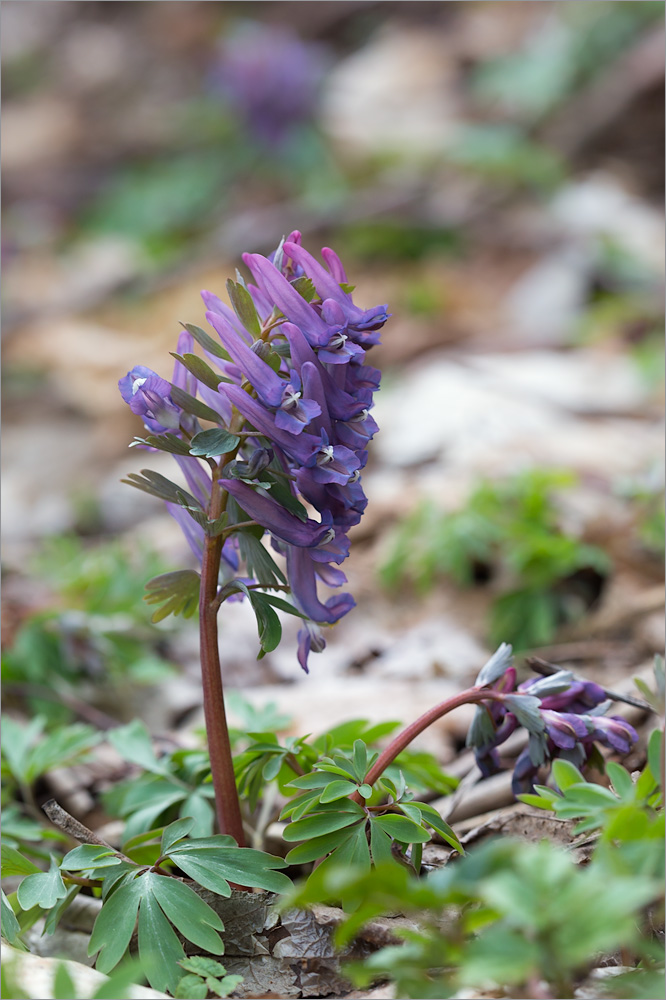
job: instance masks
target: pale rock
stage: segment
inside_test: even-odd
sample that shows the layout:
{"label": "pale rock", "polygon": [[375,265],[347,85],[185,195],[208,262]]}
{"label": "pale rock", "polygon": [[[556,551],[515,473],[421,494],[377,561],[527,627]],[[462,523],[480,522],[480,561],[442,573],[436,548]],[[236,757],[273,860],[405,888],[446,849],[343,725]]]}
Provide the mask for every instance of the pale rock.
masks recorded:
{"label": "pale rock", "polygon": [[441,151],[453,133],[456,111],[453,95],[454,65],[448,52],[445,36],[439,31],[392,23],[386,25],[367,45],[339,63],[327,80],[322,100],[322,123],[332,139],[353,153],[363,155],[378,151],[393,151],[408,159]]}
{"label": "pale rock", "polygon": [[[108,977],[78,962],[47,957],[43,957],[27,952],[21,952],[2,941],[3,972],[11,983],[16,983],[30,1000],[51,1000],[54,996],[54,978],[58,967],[63,963],[75,986],[79,996],[89,996],[108,981]],[[146,987],[136,985],[129,988],[128,997],[132,1000],[168,1000],[167,994]]]}
{"label": "pale rock", "polygon": [[611,237],[657,275],[663,274],[664,260],[664,226],[662,212],[649,205],[647,201],[632,194],[624,188],[618,179],[610,174],[599,171],[566,185],[551,203],[549,213],[556,224],[560,226],[564,234],[585,241],[596,240],[601,237]]}

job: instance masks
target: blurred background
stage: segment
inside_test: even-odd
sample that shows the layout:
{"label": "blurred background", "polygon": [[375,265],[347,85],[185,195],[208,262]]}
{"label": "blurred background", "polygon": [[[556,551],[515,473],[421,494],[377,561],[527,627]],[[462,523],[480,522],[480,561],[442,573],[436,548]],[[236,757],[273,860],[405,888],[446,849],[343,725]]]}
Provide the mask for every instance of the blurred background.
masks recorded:
{"label": "blurred background", "polygon": [[[222,616],[223,661],[228,682],[254,704],[272,699],[294,719],[294,731],[316,731],[351,714],[407,720],[472,677],[493,644],[503,640],[615,684],[663,650],[663,291],[664,5],[660,2],[197,2],[5,1],[2,6],[4,677],[8,699],[57,721],[82,716],[102,723],[141,714],[155,730],[172,729],[198,720],[197,627],[176,618],[154,627],[141,597],[147,578],[189,564],[188,548],[159,502],[119,482],[145,465],[171,475],[169,457],[127,450],[140,425],[120,399],[116,381],[137,363],[169,376],[180,322],[203,323],[202,288],[221,294],[245,251],[268,253],[295,227],[312,253],[329,244],[341,255],[362,306],[388,302],[393,316],[368,361],[384,371],[375,413],[380,428],[363,481],[370,501],[346,567],[358,608],[336,627],[306,681],[297,665],[291,624],[279,649],[258,663],[255,621],[242,604]],[[468,720],[455,718],[431,737],[443,760],[457,752]]]}

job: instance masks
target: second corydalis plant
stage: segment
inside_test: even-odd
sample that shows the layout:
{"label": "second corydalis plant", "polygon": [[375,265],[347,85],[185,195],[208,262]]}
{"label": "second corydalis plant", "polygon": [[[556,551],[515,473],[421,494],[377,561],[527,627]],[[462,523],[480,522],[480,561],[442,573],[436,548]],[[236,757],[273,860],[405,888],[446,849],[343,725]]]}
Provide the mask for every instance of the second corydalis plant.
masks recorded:
{"label": "second corydalis plant", "polygon": [[[369,412],[380,377],[379,370],[364,364],[366,351],[380,340],[378,332],[389,316],[384,305],[365,311],[354,304],[343,265],[333,250],[323,248],[324,267],[302,247],[300,233],[295,230],[269,259],[254,253],[243,257],[255,283],[227,282],[232,309],[209,291],[202,294],[216,339],[197,326],[187,325],[178,342],[172,383],[143,366],[134,367],[118,384],[123,397],[151,433],[134,443],[174,454],[188,489],[146,469],[125,481],[166,501],[202,568],[198,576],[187,570],[150,581],[151,600],[164,604],[157,617],[172,612],[193,613],[198,593],[204,708],[219,826],[242,846],[244,839],[225,714],[218,648],[217,613],[224,600],[249,598],[257,617],[262,655],[276,647],[282,634],[275,607],[304,619],[298,637],[298,660],[307,672],[308,655],[325,647],[322,627],[334,624],[355,605],[351,594],[343,593],[322,602],[317,593],[318,582],[337,588],[347,581],[339,566],[349,554],[349,529],[358,523],[367,503],[360,481],[368,444],[378,427]],[[273,549],[286,559],[286,575],[260,541],[267,532]],[[267,591],[291,593],[293,605]],[[319,514],[319,520],[310,518],[302,500]],[[205,357],[193,353],[196,340]],[[200,420],[214,425],[202,431]]]}

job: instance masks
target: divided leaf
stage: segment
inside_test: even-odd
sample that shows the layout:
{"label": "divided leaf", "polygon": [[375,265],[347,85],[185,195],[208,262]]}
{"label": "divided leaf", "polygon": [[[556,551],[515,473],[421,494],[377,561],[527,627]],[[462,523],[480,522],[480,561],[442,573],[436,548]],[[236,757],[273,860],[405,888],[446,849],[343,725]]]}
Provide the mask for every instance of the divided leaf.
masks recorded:
{"label": "divided leaf", "polygon": [[209,457],[215,457],[232,452],[236,449],[241,439],[223,428],[213,428],[196,434],[192,439],[189,453],[194,456]]}
{"label": "divided leaf", "polygon": [[181,615],[185,618],[193,617],[198,608],[200,584],[200,574],[193,570],[182,570],[163,574],[150,580],[146,583],[145,588],[148,592],[144,597],[145,603],[162,605],[153,614],[151,620],[156,623],[164,619],[170,614]]}

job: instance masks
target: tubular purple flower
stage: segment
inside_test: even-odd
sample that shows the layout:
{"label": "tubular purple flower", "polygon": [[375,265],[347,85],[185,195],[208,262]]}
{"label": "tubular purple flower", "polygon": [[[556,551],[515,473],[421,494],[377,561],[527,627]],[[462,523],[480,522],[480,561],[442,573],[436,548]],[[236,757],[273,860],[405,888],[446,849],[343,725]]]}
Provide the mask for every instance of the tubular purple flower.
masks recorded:
{"label": "tubular purple flower", "polygon": [[319,627],[307,621],[298,633],[298,660],[305,673],[309,673],[308,662],[308,656],[311,651],[317,653],[322,652],[326,644]]}
{"label": "tubular purple flower", "polygon": [[166,507],[170,515],[175,519],[184,535],[187,542],[197,561],[201,563],[205,537],[203,528],[193,520],[185,509],[177,504],[167,502]]}
{"label": "tubular purple flower", "polygon": [[256,429],[261,434],[267,437],[279,447],[302,464],[306,463],[312,455],[316,453],[320,446],[320,439],[304,431],[298,436],[276,426],[274,414],[267,410],[238,386],[224,384],[220,391],[226,394],[229,399],[240,412]]}
{"label": "tubular purple flower", "polygon": [[268,406],[277,407],[281,404],[284,391],[289,382],[282,378],[251,349],[239,336],[223,316],[209,310],[206,314],[206,319],[216,331],[223,346],[251,383],[261,401]]}
{"label": "tubular purple flower", "polygon": [[326,433],[322,431],[319,446],[306,461],[305,465],[314,481],[322,484],[331,483],[346,485],[354,472],[360,468],[360,460],[352,450],[342,445],[331,445]]}
{"label": "tubular purple flower", "polygon": [[313,621],[322,624],[332,624],[336,622],[355,606],[355,602],[350,594],[338,594],[322,604],[317,597],[315,567],[308,549],[289,546],[287,550],[287,575],[296,606]]}
{"label": "tubular purple flower", "polygon": [[366,405],[366,400],[359,401],[335,383],[331,375],[323,366],[309,343],[301,331],[295,324],[285,323],[280,328],[287,338],[291,351],[292,361],[302,369],[305,364],[309,362],[313,364],[319,373],[325,393],[328,410],[332,418],[345,421],[351,419],[362,411]]}
{"label": "tubular purple flower", "polygon": [[618,716],[605,717],[601,716],[586,716],[593,728],[589,738],[626,755],[638,739],[638,735],[634,728],[625,720]]}
{"label": "tubular purple flower", "polygon": [[133,413],[142,417],[146,428],[158,434],[179,429],[182,410],[172,400],[170,395],[171,387],[170,383],[145,366],[135,366],[127,375],[120,379],[118,384],[122,397],[129,405]]}
{"label": "tubular purple flower", "polygon": [[275,414],[275,422],[277,427],[293,434],[300,434],[306,426],[310,425],[322,412],[320,403],[313,398],[304,398],[310,394],[304,393],[301,378],[296,370],[292,369],[290,373],[290,382],[283,387],[281,403]]}
{"label": "tubular purple flower", "polygon": [[330,529],[327,525],[308,519],[304,522],[289,512],[269,497],[257,492],[244,482],[233,479],[220,479],[220,483],[234,498],[247,514],[270,532],[291,545],[299,547],[310,547],[318,545],[328,533]]}
{"label": "tubular purple flower", "polygon": [[583,717],[577,715],[546,710],[542,710],[541,715],[546,726],[547,737],[558,747],[565,749],[573,749],[577,742],[586,738],[589,731]]}
{"label": "tubular purple flower", "polygon": [[331,338],[331,331],[326,323],[270,261],[258,254],[244,254],[243,259],[255,278],[260,288],[291,322],[297,325],[312,346],[326,346]]}
{"label": "tubular purple flower", "polygon": [[233,310],[219,299],[219,297],[206,290],[202,290],[200,294],[208,311],[215,313],[222,317],[231,327],[247,344],[251,344],[252,338],[248,331],[242,326]]}
{"label": "tubular purple flower", "polygon": [[319,432],[323,431],[331,438],[333,433],[325,392],[319,367],[308,360],[301,366],[301,375],[304,393],[308,400],[312,400],[318,405],[319,411],[313,419],[313,430]]}
{"label": "tubular purple flower", "polygon": [[[389,317],[386,305],[379,306],[369,310],[362,310],[353,303],[351,293],[343,291],[333,274],[328,271],[310,254],[302,247],[295,243],[285,242],[284,252],[303,268],[304,272],[313,282],[322,300],[330,299],[336,302],[342,310],[345,325],[352,331],[357,331],[361,336],[361,342],[369,345],[379,343],[379,337],[364,332],[378,330]],[[328,264],[332,259],[337,272],[345,274],[338,259],[328,247],[321,251]]]}

